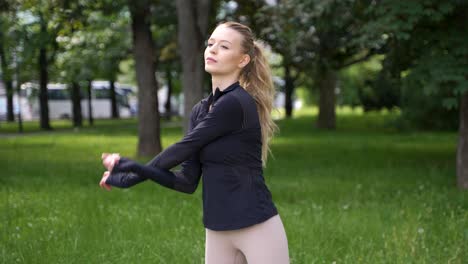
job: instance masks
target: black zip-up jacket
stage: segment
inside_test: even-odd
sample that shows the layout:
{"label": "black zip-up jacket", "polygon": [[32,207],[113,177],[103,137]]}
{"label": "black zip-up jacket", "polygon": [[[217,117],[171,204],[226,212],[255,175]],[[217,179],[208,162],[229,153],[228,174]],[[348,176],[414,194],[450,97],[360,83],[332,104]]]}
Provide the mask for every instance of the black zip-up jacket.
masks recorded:
{"label": "black zip-up jacket", "polygon": [[[277,209],[273,203],[271,194],[264,181],[261,156],[262,150],[261,128],[255,101],[237,81],[222,91],[216,90],[193,107],[191,114],[189,130],[182,140],[167,148],[145,165],[141,165],[129,159],[122,157],[114,167],[106,183],[118,187],[126,188],[145,180],[150,179],[166,187],[185,193],[193,193],[196,189],[203,173],[203,223],[206,228],[214,230],[234,230],[262,222],[277,214]],[[181,169],[173,172],[169,170],[181,163]]]}

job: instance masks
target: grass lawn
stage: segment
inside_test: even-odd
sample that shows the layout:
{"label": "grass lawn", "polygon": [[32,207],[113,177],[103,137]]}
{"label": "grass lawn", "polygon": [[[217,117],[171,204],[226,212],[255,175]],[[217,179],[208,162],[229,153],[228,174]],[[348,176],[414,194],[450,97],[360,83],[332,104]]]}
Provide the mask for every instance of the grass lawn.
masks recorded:
{"label": "grass lawn", "polygon": [[[456,132],[398,132],[390,126],[397,113],[373,113],[364,115],[360,112],[347,109],[338,110],[337,131],[320,131],[313,127],[317,109],[307,108],[298,112],[293,120],[277,120],[281,130],[273,142],[273,154],[264,173],[287,232],[292,263],[467,263],[468,255],[468,192],[456,190],[455,158],[457,137]],[[135,157],[137,130],[135,118],[121,121],[97,120],[95,127],[85,127],[78,130],[68,129],[69,123],[61,121],[51,125],[60,128],[48,133],[31,133],[19,136],[13,135],[16,125],[0,123],[0,263],[204,263],[204,228],[202,224],[201,187],[192,195],[175,192],[148,181],[127,190],[114,189],[108,192],[99,188],[98,183],[104,170],[100,158],[101,152],[118,152],[127,157]],[[163,146],[167,146],[181,138],[182,134],[180,127],[165,124],[162,133]],[[26,130],[38,131],[36,123],[26,123]]]}

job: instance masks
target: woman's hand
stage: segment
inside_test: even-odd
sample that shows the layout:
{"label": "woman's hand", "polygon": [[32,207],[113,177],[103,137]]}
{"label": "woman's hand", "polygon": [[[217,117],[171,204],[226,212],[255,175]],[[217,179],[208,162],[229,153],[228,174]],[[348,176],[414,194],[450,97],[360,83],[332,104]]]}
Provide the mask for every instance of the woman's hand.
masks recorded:
{"label": "woman's hand", "polygon": [[107,153],[102,153],[102,156],[101,156],[103,163],[104,167],[110,172],[111,172],[115,164],[118,164],[120,157],[121,156],[117,153],[111,153],[113,154]]}
{"label": "woman's hand", "polygon": [[108,190],[109,191],[111,190],[111,186],[107,184],[106,183],[107,178],[109,177],[110,173],[109,171],[105,171],[101,180],[99,184],[101,188],[104,188]]}

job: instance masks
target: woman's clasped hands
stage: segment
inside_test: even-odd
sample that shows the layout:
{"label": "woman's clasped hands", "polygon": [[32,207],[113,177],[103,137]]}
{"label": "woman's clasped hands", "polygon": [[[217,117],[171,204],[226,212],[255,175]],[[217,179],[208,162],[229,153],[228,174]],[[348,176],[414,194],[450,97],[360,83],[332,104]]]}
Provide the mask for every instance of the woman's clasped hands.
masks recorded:
{"label": "woman's clasped hands", "polygon": [[102,153],[101,158],[102,158],[102,162],[107,171],[105,171],[101,180],[99,184],[101,188],[104,188],[110,191],[111,190],[111,186],[107,184],[106,183],[107,178],[109,177],[110,173],[115,165],[118,164],[118,163],[120,159],[120,155],[117,153]]}

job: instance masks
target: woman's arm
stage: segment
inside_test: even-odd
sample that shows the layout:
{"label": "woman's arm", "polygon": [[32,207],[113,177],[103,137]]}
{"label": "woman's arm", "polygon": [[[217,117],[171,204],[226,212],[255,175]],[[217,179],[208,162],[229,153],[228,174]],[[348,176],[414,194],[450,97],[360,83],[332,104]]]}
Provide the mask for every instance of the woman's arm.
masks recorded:
{"label": "woman's arm", "polygon": [[[166,187],[186,193],[193,193],[197,188],[201,175],[201,162],[200,164],[198,153],[197,153],[181,164],[181,169],[174,172],[170,171],[171,167],[161,167],[156,165],[157,156],[154,158],[144,166],[125,158],[117,163],[106,181],[107,184],[122,188],[128,188],[146,180],[150,179]],[[195,127],[195,120],[198,114],[199,103],[198,105],[194,106],[191,112],[188,133]]]}
{"label": "woman's arm", "polygon": [[[126,160],[126,167],[119,163],[115,165],[118,171],[137,173],[134,175],[117,175],[117,177],[127,177],[124,182],[133,183],[138,183],[148,178],[166,187],[180,191],[189,193],[193,193],[197,186],[201,175],[201,168],[198,156],[199,151],[208,143],[224,135],[232,132],[241,128],[243,116],[243,111],[239,101],[233,96],[222,96],[201,121],[186,134],[182,140],[172,145],[158,155],[145,166],[139,164],[130,160]],[[174,173],[168,170],[184,162],[182,171]],[[106,182],[111,185],[114,181],[113,171]],[[194,115],[193,107],[191,119],[191,127],[195,123],[194,120],[198,114]],[[121,179],[117,179],[119,184],[123,181]],[[140,177],[139,179],[134,177]]]}
{"label": "woman's arm", "polygon": [[108,178],[106,179],[105,183],[109,185],[121,188],[128,188],[133,186],[141,182],[146,180],[146,178],[140,176],[132,172],[128,172],[121,171],[117,172],[114,172],[110,173]]}
{"label": "woman's arm", "polygon": [[201,174],[201,170],[199,162],[193,159],[188,160],[183,163],[181,170],[173,172],[169,170],[151,166],[151,164],[143,165],[129,159],[122,157],[112,170],[111,174],[106,181],[106,184],[123,188],[127,188],[132,186],[147,179],[150,179],[165,187],[173,189],[182,192],[191,194],[195,191],[198,185]]}
{"label": "woman's arm", "polygon": [[222,136],[230,133],[242,128],[243,121],[243,110],[241,104],[235,96],[224,95],[212,107],[212,108],[200,122],[180,141],[172,145],[159,154],[152,160],[151,164],[160,168],[171,168],[181,163],[200,151],[205,145],[217,139]]}

